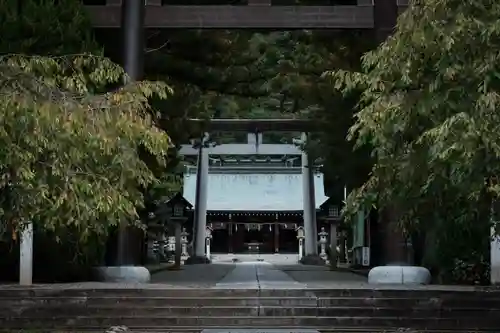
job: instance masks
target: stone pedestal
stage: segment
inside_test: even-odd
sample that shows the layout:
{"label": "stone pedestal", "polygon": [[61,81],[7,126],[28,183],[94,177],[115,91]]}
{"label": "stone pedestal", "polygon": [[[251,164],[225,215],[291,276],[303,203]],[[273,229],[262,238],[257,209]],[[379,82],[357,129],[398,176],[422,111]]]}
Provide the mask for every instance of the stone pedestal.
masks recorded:
{"label": "stone pedestal", "polygon": [[306,255],[301,258],[300,263],[304,265],[321,265],[321,266],[325,265],[325,260],[323,260],[320,256],[316,254],[317,255]]}
{"label": "stone pedestal", "polygon": [[185,265],[200,264],[210,264],[211,262],[212,261],[205,256],[190,256],[190,257],[186,259],[184,263]]}
{"label": "stone pedestal", "polygon": [[106,282],[136,283],[149,283],[151,279],[150,271],[147,268],[139,266],[102,266],[94,268],[94,274],[97,281]]}
{"label": "stone pedestal", "polygon": [[379,266],[371,269],[368,276],[368,283],[373,284],[429,284],[431,281],[431,275],[428,269],[424,267],[414,266],[401,266],[395,265],[393,266]]}

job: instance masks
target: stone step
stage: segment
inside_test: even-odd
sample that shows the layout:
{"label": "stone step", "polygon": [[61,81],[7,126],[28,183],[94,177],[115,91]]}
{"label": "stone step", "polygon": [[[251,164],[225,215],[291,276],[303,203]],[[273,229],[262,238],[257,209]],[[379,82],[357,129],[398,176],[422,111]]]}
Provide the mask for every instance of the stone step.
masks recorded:
{"label": "stone step", "polygon": [[135,317],[188,316],[238,317],[247,316],[274,317],[350,317],[395,317],[418,318],[448,318],[480,317],[484,319],[500,317],[500,309],[468,308],[446,308],[436,309],[423,306],[413,307],[354,307],[342,306],[320,307],[295,307],[253,306],[246,307],[236,306],[206,306],[196,307],[174,306],[154,306],[156,307],[134,305],[122,306],[106,305],[90,306],[85,304],[74,306],[66,306],[62,305],[52,306],[21,306],[2,309],[2,315],[8,317],[20,316],[36,320],[54,316],[68,318],[86,316],[99,316],[111,318],[119,318],[123,316]]}
{"label": "stone step", "polygon": [[67,289],[54,287],[40,287],[24,288],[20,287],[0,288],[0,298],[8,297],[15,298],[21,298],[41,296],[76,297],[103,297],[111,295],[118,297],[163,297],[182,298],[186,297],[207,298],[232,297],[237,298],[262,297],[306,297],[329,298],[343,297],[404,298],[418,297],[423,298],[434,297],[458,299],[463,298],[500,299],[500,289],[471,288],[451,288],[413,287],[409,288],[397,287],[378,287],[374,289],[366,287],[360,288],[316,289],[232,289],[225,288],[191,289],[168,288],[159,285],[146,285],[148,288],[92,288],[88,289],[82,288]]}
{"label": "stone step", "polygon": [[[423,329],[416,331],[408,331],[383,328],[359,328],[339,327],[335,328],[329,327],[318,327],[313,328],[303,327],[304,330],[316,330],[322,333],[471,333],[471,331],[467,329],[463,330],[461,329],[445,330],[441,329],[439,330]],[[196,327],[176,327],[167,330],[165,329],[145,328],[139,329],[135,329],[130,333],[201,333],[203,329]],[[78,333],[103,333],[103,329],[98,328],[96,329],[79,329]],[[294,327],[274,327],[273,330],[283,330],[283,333],[287,333],[292,330],[296,331],[298,329]],[[486,330],[476,330],[472,333],[498,333],[498,331]],[[235,332],[247,329],[254,331],[256,328],[246,327],[234,327]],[[51,330],[50,333],[68,333],[68,330]],[[266,333],[266,328],[262,329],[262,333]],[[227,328],[221,328],[219,329],[227,331]]]}
{"label": "stone step", "polygon": [[184,327],[215,328],[219,327],[230,328],[242,327],[263,328],[289,327],[300,328],[310,327],[315,328],[321,327],[340,328],[354,327],[365,328],[391,329],[401,327],[410,327],[416,329],[449,330],[457,329],[473,331],[489,329],[496,332],[500,332],[500,321],[496,318],[469,316],[464,316],[459,319],[455,318],[439,318],[377,317],[364,317],[360,316],[336,317],[301,316],[289,317],[267,317],[245,316],[240,317],[190,316],[148,316],[136,317],[124,316],[111,318],[102,315],[98,316],[58,317],[33,318],[25,317],[0,317],[0,327],[5,330],[9,329],[23,330],[51,329],[78,331],[82,328],[105,328],[116,325],[124,325],[132,329],[155,329],[159,330],[167,328]]}
{"label": "stone step", "polygon": [[238,297],[203,298],[195,297],[165,297],[109,296],[104,297],[98,296],[93,296],[89,297],[85,296],[74,297],[49,296],[45,297],[34,297],[28,298],[6,297],[0,298],[0,309],[21,306],[33,306],[43,304],[47,306],[68,305],[76,305],[83,304],[89,306],[105,306],[112,305],[118,307],[135,305],[148,307],[173,305],[174,306],[196,307],[207,306],[256,306],[260,305],[279,306],[307,306],[316,307],[318,304],[318,299],[311,297],[259,298],[260,297],[248,297],[250,298]]}
{"label": "stone step", "polygon": [[241,297],[153,297],[113,295],[103,296],[90,296],[39,296],[27,298],[11,297],[0,297],[0,310],[16,307],[41,306],[56,306],[61,305],[65,307],[82,305],[89,306],[104,306],[127,307],[131,306],[152,307],[160,306],[193,307],[223,306],[232,307],[241,306],[245,307],[252,306],[275,306],[298,307],[392,307],[403,308],[424,307],[436,309],[452,309],[456,308],[483,309],[500,309],[500,298],[482,298],[481,295],[470,297],[461,297],[454,295],[447,295],[436,297],[354,297],[285,297],[281,298],[269,297],[251,297],[247,298]]}
{"label": "stone step", "polygon": [[[416,331],[410,331],[408,332],[400,330],[383,328],[359,328],[339,327],[335,328],[329,327],[303,327],[304,330],[316,330],[322,333],[471,333],[471,331],[467,329],[463,330],[462,329],[442,330],[423,329]],[[130,333],[201,333],[203,330],[197,327],[174,327],[176,328],[164,329],[149,328],[135,329]],[[80,329],[77,333],[104,333],[100,327],[96,329]],[[297,331],[297,327],[274,327],[273,330],[283,330],[283,333],[287,333],[292,330]],[[498,331],[492,330],[476,330],[472,333],[498,333]],[[251,327],[234,327],[235,332],[247,329],[254,331],[256,329]],[[68,333],[68,330],[51,330],[51,333]],[[222,327],[219,329],[227,331],[227,328]],[[266,328],[262,329],[262,333],[266,333]]]}
{"label": "stone step", "polygon": [[169,289],[152,285],[140,289],[122,288],[102,288],[82,289],[82,287],[65,289],[56,285],[51,288],[43,287],[24,288],[12,287],[0,288],[0,329],[84,331],[95,329],[100,331],[112,325],[126,325],[135,331],[166,332],[199,332],[203,328],[261,328],[319,328],[323,332],[349,332],[349,328],[361,332],[388,332],[398,327],[410,327],[426,329],[421,332],[446,332],[450,330],[457,332],[500,332],[500,292],[496,289],[480,289],[468,288],[429,290],[425,288],[388,288],[370,289],[363,288],[319,290],[305,289],[278,290],[206,289]]}

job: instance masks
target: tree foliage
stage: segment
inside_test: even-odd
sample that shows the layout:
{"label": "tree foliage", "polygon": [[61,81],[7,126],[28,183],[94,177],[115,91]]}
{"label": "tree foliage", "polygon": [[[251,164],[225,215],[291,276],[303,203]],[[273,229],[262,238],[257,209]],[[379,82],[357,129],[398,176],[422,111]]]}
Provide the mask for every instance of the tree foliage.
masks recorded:
{"label": "tree foliage", "polygon": [[[362,91],[356,122],[351,129],[351,136],[358,144],[371,146],[376,163],[367,182],[349,196],[347,211],[353,212],[360,208],[375,205],[379,208],[396,207],[401,222],[406,230],[440,230],[437,242],[451,242],[446,233],[460,243],[478,234],[486,241],[492,200],[497,200],[499,187],[496,179],[499,172],[500,138],[498,128],[500,121],[498,113],[500,81],[500,25],[498,19],[500,4],[494,1],[414,0],[406,12],[400,16],[395,34],[374,51],[364,55],[362,73],[331,72],[339,88],[349,92],[354,88]],[[455,256],[465,255],[457,252]]]}
{"label": "tree foliage", "polygon": [[1,120],[0,137],[2,148],[0,153],[2,200],[0,218],[6,222],[6,229],[14,232],[31,220],[43,229],[62,235],[69,230],[78,230],[82,238],[95,234],[106,234],[110,226],[125,222],[137,222],[137,208],[142,206],[144,189],[158,180],[140,153],[145,152],[160,165],[165,165],[168,150],[171,146],[170,137],[158,128],[149,104],[150,98],[163,99],[172,92],[164,83],[148,82],[133,83],[120,87],[127,77],[120,67],[100,55],[99,47],[94,41],[81,5],[77,0],[67,6],[59,6],[53,1],[26,2],[22,8],[14,1],[3,1],[0,10],[0,19],[4,38],[0,41],[1,53],[6,54],[0,58],[0,116]]}
{"label": "tree foliage", "polygon": [[[145,147],[162,165],[170,143],[167,135],[154,126],[153,120],[147,111],[148,105],[147,99],[155,93],[166,98],[166,87],[157,83],[132,84],[109,93],[99,94],[89,94],[89,86],[98,86],[113,80],[119,80],[123,74],[120,68],[105,59],[90,56],[62,57],[60,61],[53,58],[16,56],[2,59],[0,85],[1,124],[0,141],[2,145],[2,186],[7,194],[2,218],[10,222],[14,228],[25,221],[36,221],[42,223],[47,230],[61,229],[73,225],[82,230],[83,235],[94,232],[105,233],[110,226],[137,215],[135,210],[142,202],[141,188],[145,188],[156,179],[139,155],[139,149]],[[73,74],[68,76],[69,66]]]}
{"label": "tree foliage", "polygon": [[367,43],[355,43],[365,37],[362,32],[338,33],[327,32],[297,31],[264,33],[241,30],[225,31],[205,31],[151,32],[148,41],[146,73],[151,79],[163,78],[175,85],[176,97],[165,102],[177,105],[176,111],[170,113],[164,117],[174,117],[178,111],[180,116],[227,118],[260,118],[305,117],[311,111],[318,108],[318,94],[321,75],[327,68],[356,68],[360,56],[367,48]]}

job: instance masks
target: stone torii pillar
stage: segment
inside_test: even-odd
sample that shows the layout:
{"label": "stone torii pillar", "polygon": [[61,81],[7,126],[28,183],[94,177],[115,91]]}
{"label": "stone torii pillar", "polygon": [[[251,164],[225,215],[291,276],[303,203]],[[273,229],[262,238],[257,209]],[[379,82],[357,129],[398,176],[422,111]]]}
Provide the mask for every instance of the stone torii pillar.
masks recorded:
{"label": "stone torii pillar", "polygon": [[[123,67],[128,76],[129,81],[133,82],[143,79],[145,32],[144,20],[145,14],[145,0],[122,0],[121,26],[123,39]],[[119,227],[117,241],[117,251],[116,260],[113,266],[96,267],[96,276],[99,280],[113,282],[125,282],[146,283],[150,282],[150,272],[144,267],[136,266],[137,262],[131,252],[139,246],[131,246],[129,239],[132,230],[125,223]]]}
{"label": "stone torii pillar", "polygon": [[206,255],[206,242],[205,238],[206,232],[207,203],[209,168],[209,140],[210,138],[208,133],[205,133],[200,143],[199,149],[196,184],[195,209],[195,215],[193,239],[193,254],[186,260],[185,264],[211,263],[210,262]]}
{"label": "stone torii pillar", "polygon": [[[310,157],[304,150],[302,153],[302,166],[303,188],[303,215],[305,239],[304,255],[300,261],[304,264],[313,264],[322,265],[325,263],[318,254],[317,235],[316,210],[314,181],[313,168],[312,170],[313,164]],[[307,141],[307,133],[302,133],[301,141],[304,145]]]}
{"label": "stone torii pillar", "polygon": [[[121,26],[123,38],[123,67],[128,76],[129,80],[132,82],[141,80],[143,76],[144,40],[144,36],[145,32],[144,27],[145,5],[144,0],[122,0],[122,7]],[[116,264],[118,266],[134,265],[133,258],[129,250],[130,246],[128,238],[130,231],[125,224],[119,228],[117,241],[118,245]]]}

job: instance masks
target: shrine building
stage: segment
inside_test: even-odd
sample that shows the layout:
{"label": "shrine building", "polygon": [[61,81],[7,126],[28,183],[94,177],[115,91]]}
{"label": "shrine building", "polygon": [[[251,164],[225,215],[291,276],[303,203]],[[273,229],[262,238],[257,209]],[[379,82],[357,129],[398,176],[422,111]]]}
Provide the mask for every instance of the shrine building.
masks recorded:
{"label": "shrine building", "polygon": [[[301,165],[302,151],[294,144],[262,144],[262,134],[249,133],[246,144],[225,144],[208,148],[208,169],[206,201],[206,225],[212,229],[211,253],[246,253],[258,247],[259,253],[298,253],[297,228],[303,226],[304,210],[304,192],[303,169]],[[183,196],[192,204],[196,203],[197,166],[193,164],[186,167],[184,175]],[[315,210],[319,213],[320,207],[329,198],[324,195],[323,174],[318,171],[318,167],[314,165],[311,189],[314,193]],[[189,145],[184,145],[180,152],[188,161],[198,154],[198,150]],[[319,232],[324,223],[318,220],[317,232]]]}

